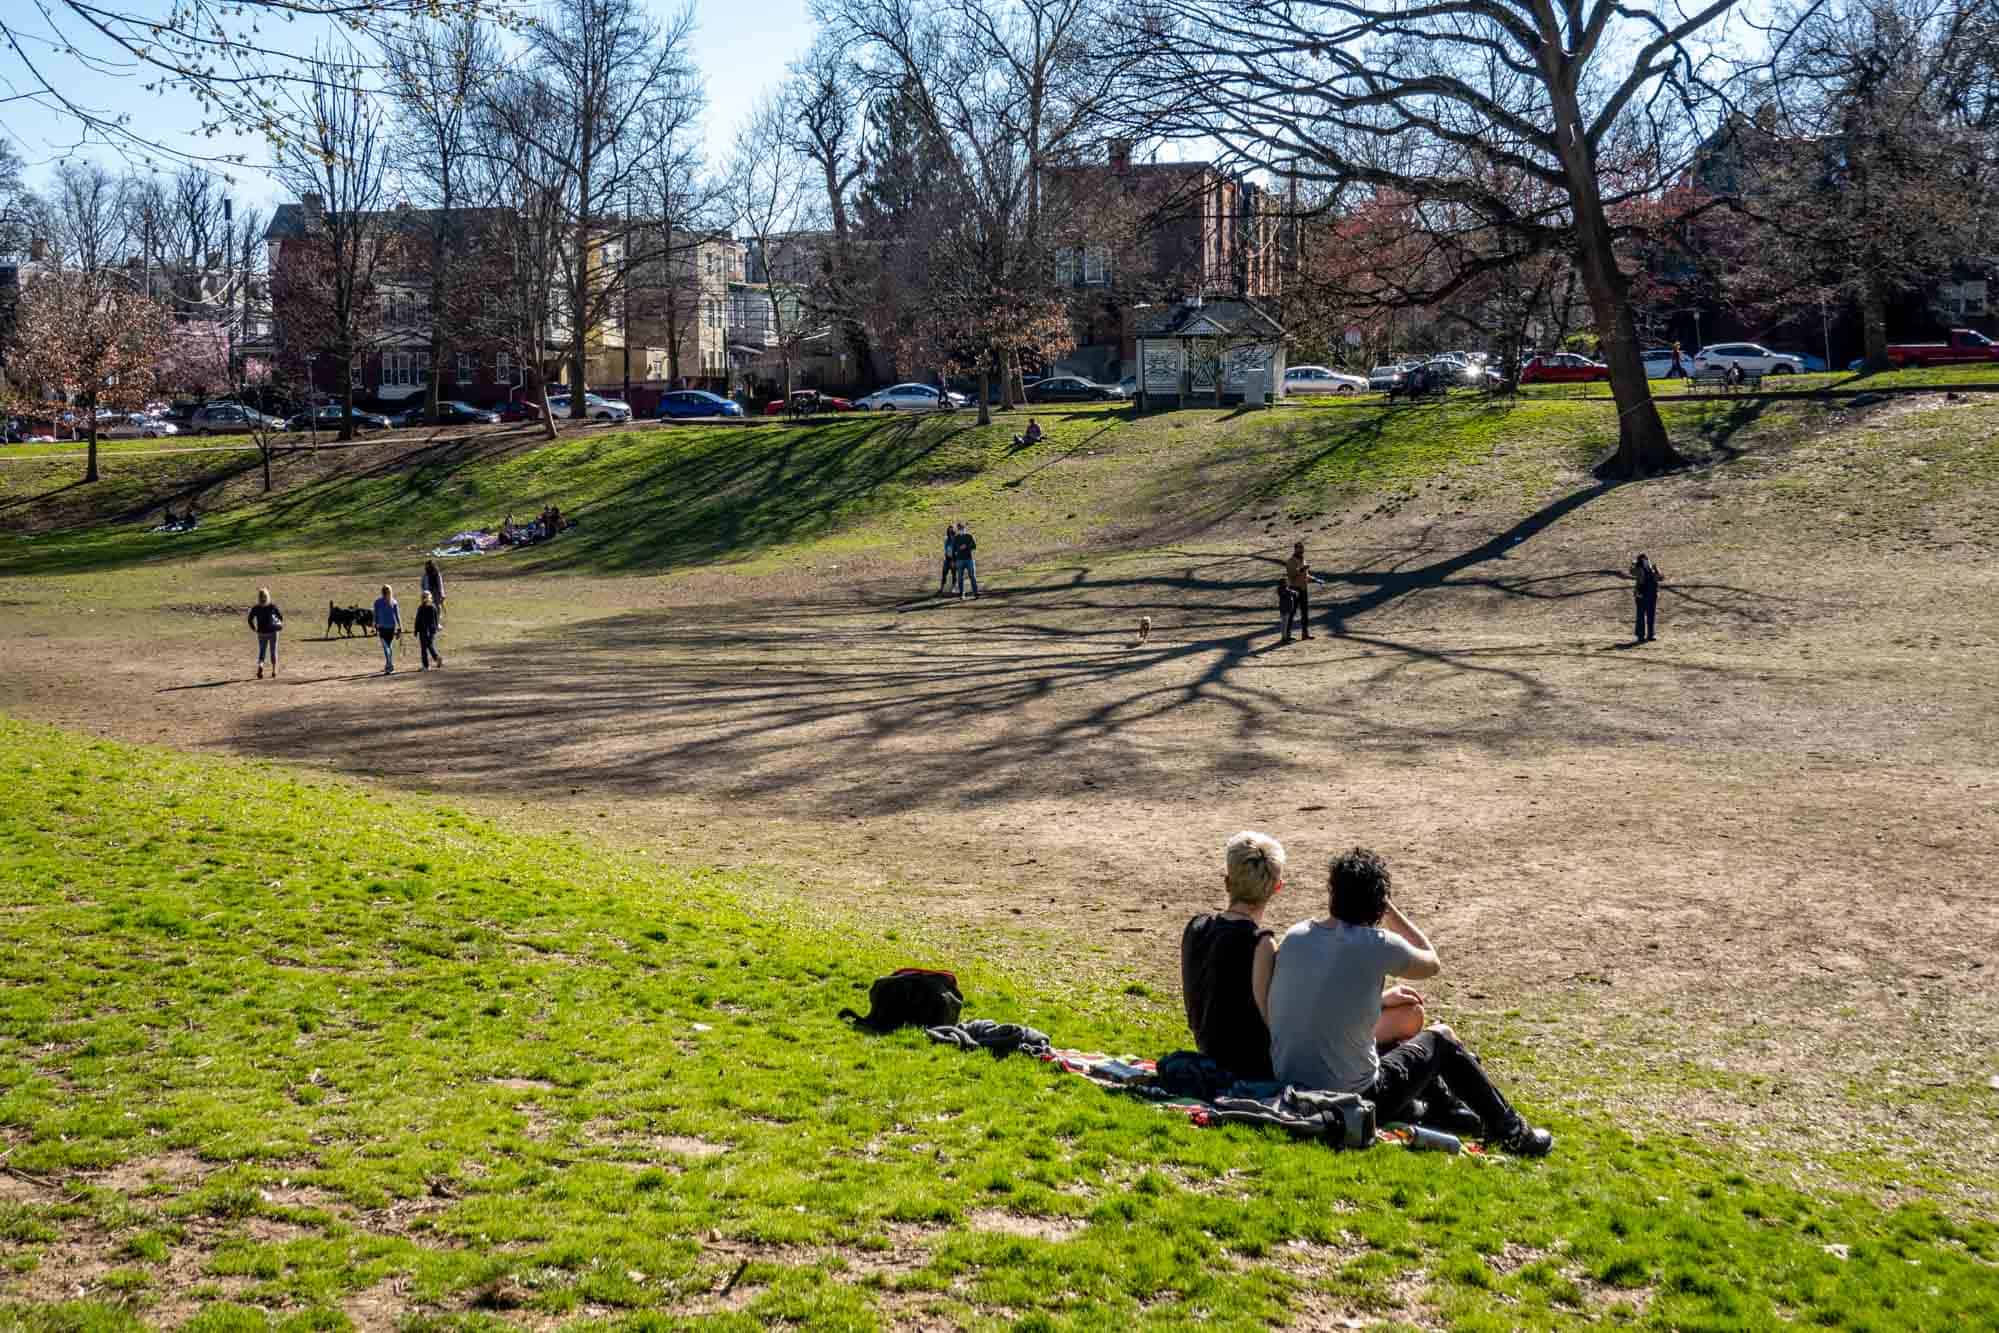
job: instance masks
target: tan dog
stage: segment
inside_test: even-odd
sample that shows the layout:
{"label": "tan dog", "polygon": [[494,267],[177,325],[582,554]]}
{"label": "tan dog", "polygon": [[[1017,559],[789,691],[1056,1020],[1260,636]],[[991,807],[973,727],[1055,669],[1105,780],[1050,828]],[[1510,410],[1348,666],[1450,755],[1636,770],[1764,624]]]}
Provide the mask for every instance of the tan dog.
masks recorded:
{"label": "tan dog", "polygon": [[1133,646],[1143,646],[1148,641],[1152,626],[1150,615],[1140,616],[1137,638]]}

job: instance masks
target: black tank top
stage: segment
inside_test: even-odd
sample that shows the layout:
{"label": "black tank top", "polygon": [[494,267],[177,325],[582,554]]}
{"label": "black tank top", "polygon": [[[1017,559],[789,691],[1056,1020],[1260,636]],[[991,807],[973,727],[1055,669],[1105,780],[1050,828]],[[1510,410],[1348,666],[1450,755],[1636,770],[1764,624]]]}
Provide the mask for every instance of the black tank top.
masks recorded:
{"label": "black tank top", "polygon": [[1254,1001],[1251,979],[1254,953],[1259,940],[1273,933],[1244,918],[1208,912],[1192,918],[1182,935],[1182,978],[1187,1010],[1198,1050],[1243,1081],[1273,1081],[1270,1034]]}

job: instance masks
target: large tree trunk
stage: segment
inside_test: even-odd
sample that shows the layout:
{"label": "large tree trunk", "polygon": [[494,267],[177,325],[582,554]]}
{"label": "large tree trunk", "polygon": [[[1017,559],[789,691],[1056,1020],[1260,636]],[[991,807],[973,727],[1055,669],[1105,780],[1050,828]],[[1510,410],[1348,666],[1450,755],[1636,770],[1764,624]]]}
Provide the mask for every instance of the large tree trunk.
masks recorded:
{"label": "large tree trunk", "polygon": [[1579,273],[1598,328],[1599,354],[1609,366],[1612,391],[1618,410],[1619,440],[1616,452],[1598,468],[1601,475],[1629,478],[1662,472],[1685,464],[1670,442],[1650,389],[1628,297],[1628,281],[1618,267],[1613,238],[1598,186],[1596,159],[1574,91],[1558,76],[1547,79],[1554,96],[1558,136],[1572,206]]}
{"label": "large tree trunk", "polygon": [[1583,279],[1595,318],[1600,343],[1599,354],[1610,368],[1610,383],[1619,418],[1618,450],[1600,469],[1605,475],[1626,478],[1651,475],[1684,465],[1684,460],[1670,442],[1653,397],[1627,295],[1627,282],[1616,266],[1608,228],[1599,217],[1599,226],[1581,229],[1589,234],[1581,247]]}
{"label": "large tree trunk", "polygon": [[991,414],[989,400],[989,389],[992,357],[981,362],[978,378],[978,390],[979,400],[977,424],[981,426],[991,425]]}
{"label": "large tree trunk", "polygon": [[544,440],[556,440],[556,431],[548,403],[545,380],[538,369],[524,368],[528,383],[526,387],[532,402],[538,409]]}
{"label": "large tree trunk", "polygon": [[1887,285],[1877,270],[1868,275],[1862,297],[1865,368],[1872,371],[1884,371],[1892,368],[1888,355],[1887,313],[1888,301]]}
{"label": "large tree trunk", "polygon": [[94,403],[89,409],[90,417],[88,431],[87,464],[85,481],[90,484],[99,480],[98,451],[98,443],[95,408]]}

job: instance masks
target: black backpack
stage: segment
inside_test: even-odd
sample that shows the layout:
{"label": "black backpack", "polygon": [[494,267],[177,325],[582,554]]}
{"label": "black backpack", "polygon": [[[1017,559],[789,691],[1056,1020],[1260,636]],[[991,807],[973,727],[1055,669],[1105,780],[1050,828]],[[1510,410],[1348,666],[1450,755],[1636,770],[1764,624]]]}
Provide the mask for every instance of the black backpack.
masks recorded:
{"label": "black backpack", "polygon": [[876,1033],[886,1033],[908,1025],[927,1027],[956,1025],[964,1003],[955,976],[947,971],[905,968],[872,983],[869,993],[870,1013],[864,1017],[851,1009],[843,1008],[838,1016]]}

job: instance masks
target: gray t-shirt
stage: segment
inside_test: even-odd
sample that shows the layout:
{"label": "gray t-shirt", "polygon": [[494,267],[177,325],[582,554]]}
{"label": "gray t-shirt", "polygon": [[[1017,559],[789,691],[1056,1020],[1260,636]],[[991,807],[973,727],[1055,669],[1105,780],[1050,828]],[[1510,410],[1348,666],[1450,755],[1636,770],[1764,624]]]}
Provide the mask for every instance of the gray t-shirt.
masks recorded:
{"label": "gray t-shirt", "polygon": [[1363,1092],[1371,1085],[1379,1068],[1374,1035],[1380,1016],[1384,977],[1402,975],[1418,956],[1416,949],[1400,936],[1380,928],[1306,921],[1293,926],[1281,939],[1268,996],[1273,1065],[1277,1081],[1299,1087],[1341,1092]]}

